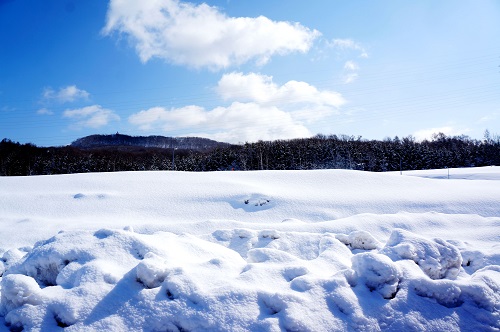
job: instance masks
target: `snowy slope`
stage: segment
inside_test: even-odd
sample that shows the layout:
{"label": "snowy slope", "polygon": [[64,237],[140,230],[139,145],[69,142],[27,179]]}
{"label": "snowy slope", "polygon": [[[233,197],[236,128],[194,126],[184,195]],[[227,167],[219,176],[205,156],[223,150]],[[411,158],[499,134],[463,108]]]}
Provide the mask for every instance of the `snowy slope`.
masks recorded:
{"label": "snowy slope", "polygon": [[6,329],[87,331],[94,330],[202,331],[207,330],[265,331],[420,330],[499,330],[500,322],[500,167],[452,170],[448,179],[446,170],[393,173],[373,173],[338,170],[190,173],[172,172],[136,172],[0,178],[0,253],[3,257],[0,314],[5,319]]}

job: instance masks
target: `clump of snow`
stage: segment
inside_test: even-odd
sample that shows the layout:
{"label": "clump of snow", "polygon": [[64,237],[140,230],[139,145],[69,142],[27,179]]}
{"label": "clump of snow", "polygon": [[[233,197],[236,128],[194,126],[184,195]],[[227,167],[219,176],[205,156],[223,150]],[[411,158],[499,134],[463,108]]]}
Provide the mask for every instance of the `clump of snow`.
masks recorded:
{"label": "clump of snow", "polygon": [[30,251],[30,249],[24,248],[20,249],[16,248],[13,248],[3,253],[2,258],[0,262],[0,276],[4,273],[5,269],[7,269],[12,265],[18,261]]}
{"label": "clump of snow", "polygon": [[15,308],[22,306],[25,304],[36,305],[40,303],[40,295],[41,291],[39,286],[33,278],[23,275],[15,274],[13,275],[9,275],[2,278],[2,298],[1,296],[2,309],[8,312]]}
{"label": "clump of snow", "polygon": [[433,280],[423,277],[414,276],[408,282],[410,288],[413,289],[416,295],[424,298],[448,308],[464,307],[478,319],[487,322],[493,327],[500,328],[500,319],[500,267],[496,266],[491,266],[478,271],[471,276],[457,280]]}
{"label": "clump of snow", "polygon": [[440,279],[445,278],[452,279],[456,278],[460,270],[462,263],[462,258],[458,249],[453,245],[441,239],[437,238],[431,241],[424,238],[401,229],[397,229],[392,232],[389,239],[381,252],[395,260],[402,259],[408,259],[414,261],[431,279]]}
{"label": "clump of snow", "polygon": [[352,257],[352,265],[356,278],[363,283],[372,291],[377,291],[386,299],[390,299],[395,297],[398,287],[400,279],[400,273],[395,263],[388,257],[384,255],[373,253],[361,253]]}
{"label": "clump of snow", "polygon": [[336,238],[347,246],[352,249],[357,249],[370,250],[379,248],[383,245],[377,240],[369,233],[365,231],[354,231],[348,234],[350,235],[340,234],[336,234]]}
{"label": "clump of snow", "polygon": [[145,256],[143,260],[137,265],[136,270],[137,276],[137,280],[142,283],[149,288],[154,288],[158,287],[162,284],[166,277],[168,272],[167,267],[165,263],[161,257],[149,251]]}

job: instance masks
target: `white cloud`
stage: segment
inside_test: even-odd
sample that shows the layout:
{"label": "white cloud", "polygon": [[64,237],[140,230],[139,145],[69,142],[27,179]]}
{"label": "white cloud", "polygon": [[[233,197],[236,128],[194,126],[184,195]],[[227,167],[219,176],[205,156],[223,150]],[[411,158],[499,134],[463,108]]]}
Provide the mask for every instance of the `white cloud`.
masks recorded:
{"label": "white cloud", "polygon": [[147,1],[125,0],[111,0],[103,33],[109,35],[115,32],[127,35],[134,46],[141,60],[145,62],[154,57],[163,59],[173,63],[197,68],[206,67],[213,69],[225,68],[254,60],[259,64],[264,64],[275,54],[283,55],[292,52],[307,52],[316,38],[321,34],[317,31],[309,29],[297,23],[274,21],[262,16],[254,18],[246,17],[229,17],[216,8],[203,3],[198,5],[177,0],[151,0]]}
{"label": "white cloud", "polygon": [[136,113],[129,117],[129,122],[143,130],[150,130],[159,129],[166,132],[183,129],[193,130],[191,135],[209,137],[217,140],[236,143],[245,141],[268,140],[311,136],[309,130],[303,125],[298,122],[288,113],[273,106],[264,106],[254,103],[246,103],[234,102],[227,107],[217,107],[209,111],[197,106],[189,106],[181,108],[166,109],[161,107],[156,107]]}
{"label": "white cloud", "polygon": [[349,60],[344,64],[344,68],[343,73],[341,76],[342,81],[344,84],[348,84],[354,82],[359,76],[358,72],[360,68],[358,64],[355,62],[351,60]]}
{"label": "white cloud", "polygon": [[63,112],[63,117],[75,120],[76,121],[72,127],[77,128],[82,128],[86,127],[91,128],[97,128],[102,127],[106,125],[112,121],[116,121],[121,120],[119,116],[111,110],[103,108],[99,105],[93,105],[77,109],[67,110]]}
{"label": "white cloud", "polygon": [[412,136],[413,136],[419,141],[428,140],[432,140],[432,136],[435,134],[443,133],[447,136],[455,136],[469,133],[471,130],[467,128],[458,129],[450,126],[443,126],[445,127],[432,128],[424,129],[414,132]]}
{"label": "white cloud", "polygon": [[154,107],[147,110],[143,110],[130,116],[128,121],[142,130],[150,130],[158,128],[167,131],[179,128],[184,128],[195,127],[207,122],[207,117],[205,109],[201,107],[192,105],[184,107],[168,110],[162,107]]}
{"label": "white cloud", "polygon": [[368,54],[366,50],[360,43],[356,42],[351,39],[334,39],[326,44],[330,47],[338,49],[342,51],[346,51],[351,50],[359,51],[359,57],[364,58],[369,58]]}
{"label": "white cloud", "polygon": [[339,93],[332,91],[320,91],[315,87],[305,82],[291,80],[280,86],[273,82],[273,77],[254,73],[246,74],[234,72],[224,75],[219,81],[217,87],[217,91],[224,100],[252,101],[264,105],[273,105],[281,108],[285,108],[289,105],[303,104],[325,106],[337,108],[344,104],[345,100]]}
{"label": "white cloud", "polygon": [[[359,43],[351,39],[335,39],[326,42],[326,47],[332,49],[337,50],[337,55],[339,58],[351,58],[355,55],[358,59],[360,58],[364,59],[368,58],[368,53],[364,47]],[[357,62],[350,59],[345,62],[343,69],[340,75],[340,78],[343,84],[349,84],[353,82],[358,79],[360,67]]]}
{"label": "white cloud", "polygon": [[54,113],[55,112],[48,110],[50,109],[44,108],[40,109],[36,112],[39,115],[53,115]]}
{"label": "white cloud", "polygon": [[342,82],[345,84],[349,84],[355,81],[359,76],[359,74],[357,73],[344,73],[342,76]]}
{"label": "white cloud", "polygon": [[230,102],[229,106],[216,107],[210,110],[194,105],[178,108],[167,109],[163,107],[155,107],[141,111],[129,117],[130,123],[145,131],[160,130],[167,132],[184,129],[192,130],[193,134],[228,142],[237,142],[278,139],[283,139],[312,136],[306,125],[316,122],[338,112],[338,108],[346,102],[341,95],[332,91],[321,91],[305,82],[290,81],[282,85],[274,84],[272,77],[253,73],[246,75],[239,73],[231,73],[222,76],[216,88],[217,93],[226,101]]}
{"label": "white cloud", "polygon": [[355,71],[359,70],[359,65],[353,61],[351,59],[344,64],[344,69],[346,70]]}
{"label": "white cloud", "polygon": [[78,88],[75,85],[71,85],[60,89],[56,91],[49,87],[44,89],[43,94],[43,99],[49,101],[54,100],[61,103],[71,102],[82,99],[87,100],[90,94],[86,91]]}

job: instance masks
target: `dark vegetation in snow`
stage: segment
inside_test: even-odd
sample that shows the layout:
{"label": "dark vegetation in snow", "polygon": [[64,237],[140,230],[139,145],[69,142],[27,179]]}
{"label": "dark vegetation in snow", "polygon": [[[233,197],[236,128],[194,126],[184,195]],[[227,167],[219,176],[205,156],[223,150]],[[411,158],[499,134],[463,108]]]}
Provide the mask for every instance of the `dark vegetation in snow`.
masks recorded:
{"label": "dark vegetation in snow", "polygon": [[0,176],[13,176],[124,171],[159,170],[202,171],[235,170],[271,170],[350,169],[380,172],[388,171],[487,166],[492,165],[500,165],[500,139],[487,137],[483,140],[472,139],[467,136],[447,136],[443,134],[434,135],[433,139],[418,142],[411,136],[403,138],[387,138],[383,140],[368,140],[353,136],[319,135],[311,138],[287,140],[261,141],[239,145],[231,145],[200,138],[170,138],[158,136],[144,137],[134,137],[118,135],[93,135],[78,140],[69,146],[61,147],[38,147],[32,144],[21,144],[5,139],[0,142]]}

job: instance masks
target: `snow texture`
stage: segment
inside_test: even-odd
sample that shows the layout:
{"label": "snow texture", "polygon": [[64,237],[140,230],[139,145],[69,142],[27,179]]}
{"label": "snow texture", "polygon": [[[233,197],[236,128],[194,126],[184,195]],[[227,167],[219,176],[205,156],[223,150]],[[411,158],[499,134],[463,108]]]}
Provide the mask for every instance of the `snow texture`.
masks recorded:
{"label": "snow texture", "polygon": [[385,254],[394,260],[405,259],[414,261],[422,270],[427,275],[432,279],[438,279],[447,278],[452,279],[456,278],[460,270],[462,263],[462,258],[458,249],[454,246],[441,239],[428,240],[403,230],[394,230],[381,253]]}
{"label": "snow texture", "polygon": [[[500,331],[500,257],[499,168],[486,169],[470,169],[464,179],[429,179],[388,174],[335,171],[275,172],[181,173],[159,172],[50,176],[23,178],[0,178],[1,265],[0,331],[265,331]],[[336,184],[341,196],[323,185],[327,180]],[[420,189],[442,194],[419,194]]]}

